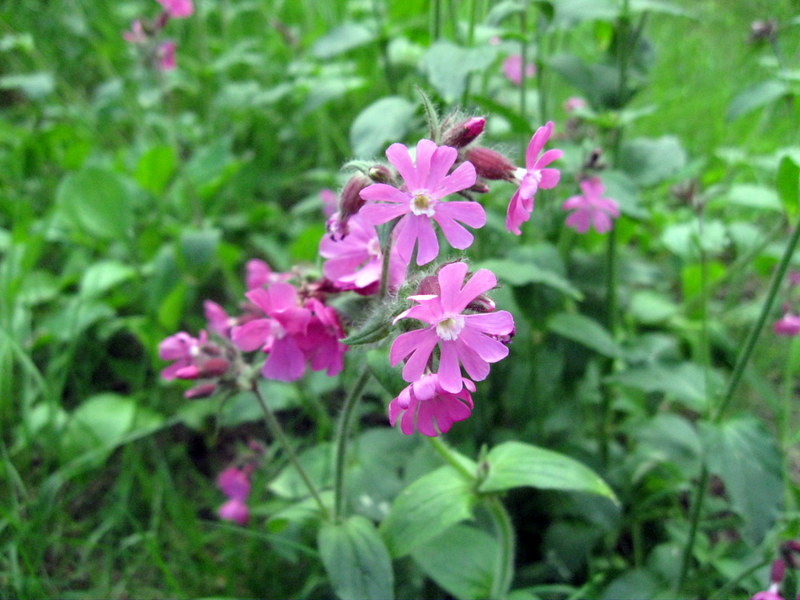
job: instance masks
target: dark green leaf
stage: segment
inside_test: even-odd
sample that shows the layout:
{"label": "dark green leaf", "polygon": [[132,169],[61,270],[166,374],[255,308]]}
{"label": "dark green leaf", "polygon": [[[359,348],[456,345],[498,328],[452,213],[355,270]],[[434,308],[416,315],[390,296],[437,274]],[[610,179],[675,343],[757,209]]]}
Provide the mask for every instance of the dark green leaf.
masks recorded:
{"label": "dark green leaf", "polygon": [[118,238],[125,238],[132,226],[131,202],[125,185],[116,173],[97,167],[89,167],[77,173],[68,175],[61,183],[57,196],[58,205],[72,223],[84,229],[88,234],[105,239]]}
{"label": "dark green leaf", "polygon": [[559,313],[554,315],[548,320],[547,327],[551,331],[585,346],[605,356],[614,358],[622,354],[621,350],[608,331],[596,321],[579,313]]}
{"label": "dark green leaf", "polygon": [[545,285],[561,292],[577,300],[582,300],[582,293],[566,279],[554,271],[545,269],[532,262],[522,262],[510,259],[490,259],[475,265],[479,268],[485,268],[495,273],[500,280],[514,286],[520,286],[532,283]]}
{"label": "dark green leaf", "polygon": [[392,565],[386,546],[371,522],[359,515],[354,515],[342,523],[336,524],[328,522],[323,523],[318,535],[318,545],[322,561],[335,592],[343,600],[385,599],[390,600],[394,598]]}
{"label": "dark green leaf", "polygon": [[539,489],[551,489],[576,491],[600,495],[616,501],[616,495],[599,476],[583,464],[563,454],[521,442],[510,441],[497,446],[490,451],[486,459],[489,465],[488,474],[479,487],[480,492],[497,492],[519,487],[531,487]]}
{"label": "dark green leaf", "polygon": [[800,176],[800,167],[789,155],[784,155],[779,164],[776,180],[776,186],[783,208],[790,217],[795,217],[800,211],[800,200],[799,196]]}

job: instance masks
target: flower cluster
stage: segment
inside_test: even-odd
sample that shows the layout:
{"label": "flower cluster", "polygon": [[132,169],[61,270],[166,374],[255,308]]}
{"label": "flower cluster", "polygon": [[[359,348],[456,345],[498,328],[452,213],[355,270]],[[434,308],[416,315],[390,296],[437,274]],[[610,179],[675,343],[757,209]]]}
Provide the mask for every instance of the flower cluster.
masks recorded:
{"label": "flower cluster", "polygon": [[129,43],[143,50],[148,62],[160,70],[167,72],[176,68],[176,43],[172,40],[160,41],[160,34],[170,19],[180,19],[190,17],[194,12],[193,0],[157,0],[162,7],[162,11],[154,20],[137,19],[132,22],[130,30],[123,33],[123,38]]}
{"label": "flower cluster", "polygon": [[248,465],[243,469],[232,466],[221,472],[217,478],[217,486],[228,499],[218,510],[218,515],[220,519],[234,522],[240,525],[245,525],[249,519],[249,511],[246,501],[249,495],[251,487],[250,476],[254,465]]}

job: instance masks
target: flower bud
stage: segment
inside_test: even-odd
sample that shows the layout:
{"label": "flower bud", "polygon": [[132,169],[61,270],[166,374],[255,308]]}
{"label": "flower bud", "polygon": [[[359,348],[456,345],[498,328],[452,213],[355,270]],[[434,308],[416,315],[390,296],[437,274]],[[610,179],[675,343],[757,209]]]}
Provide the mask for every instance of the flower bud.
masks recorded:
{"label": "flower bud", "polygon": [[517,168],[507,157],[495,151],[485,147],[476,147],[469,149],[466,153],[466,159],[474,165],[476,172],[480,177],[491,180],[504,180],[513,181],[515,177],[515,172]]}
{"label": "flower bud", "polygon": [[784,561],[780,559],[776,559],[772,564],[771,568],[771,572],[770,579],[772,583],[779,583],[783,580],[785,573],[785,565]]}
{"label": "flower bud", "polygon": [[377,164],[371,167],[368,172],[368,175],[371,180],[376,183],[390,183],[393,179],[393,174],[391,170],[385,166]]}
{"label": "flower bud", "polygon": [[485,117],[472,117],[448,129],[444,134],[442,144],[459,149],[469,145],[483,133],[486,121]]}
{"label": "flower bud", "polygon": [[188,399],[200,399],[209,397],[215,393],[217,385],[212,382],[198,384],[198,385],[191,388],[184,393],[184,397]]}
{"label": "flower bud", "polygon": [[341,220],[346,221],[351,216],[357,213],[365,203],[365,200],[361,198],[360,193],[363,189],[372,183],[369,178],[359,173],[352,177],[345,186],[341,194],[339,204],[339,214]]}

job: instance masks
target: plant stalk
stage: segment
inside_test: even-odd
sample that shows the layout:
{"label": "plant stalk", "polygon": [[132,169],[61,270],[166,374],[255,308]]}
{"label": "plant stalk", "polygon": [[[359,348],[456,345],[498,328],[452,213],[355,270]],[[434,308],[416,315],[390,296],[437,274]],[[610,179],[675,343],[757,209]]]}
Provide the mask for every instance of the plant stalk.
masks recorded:
{"label": "plant stalk", "polygon": [[489,597],[493,599],[503,600],[507,597],[512,584],[514,573],[515,549],[515,542],[513,526],[508,512],[497,495],[485,496],[484,503],[492,519],[497,534],[499,550],[491,591]]}

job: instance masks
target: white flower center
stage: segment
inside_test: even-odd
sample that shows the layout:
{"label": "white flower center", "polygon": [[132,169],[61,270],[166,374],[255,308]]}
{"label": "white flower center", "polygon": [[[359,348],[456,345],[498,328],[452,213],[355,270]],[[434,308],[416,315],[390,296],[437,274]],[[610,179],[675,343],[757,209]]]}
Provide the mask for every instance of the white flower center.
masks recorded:
{"label": "white flower center", "polygon": [[416,192],[413,196],[410,203],[411,212],[415,215],[424,215],[431,217],[435,215],[434,202],[425,192]]}
{"label": "white flower center", "polygon": [[381,258],[382,254],[379,240],[377,238],[373,238],[369,240],[366,248],[368,255],[373,258]]}
{"label": "white flower center", "polygon": [[436,326],[437,335],[443,340],[450,341],[457,339],[464,326],[464,318],[461,316],[448,316],[439,321]]}
{"label": "white flower center", "polygon": [[270,328],[270,332],[274,339],[279,340],[286,336],[286,331],[280,323],[276,319],[271,319]]}

